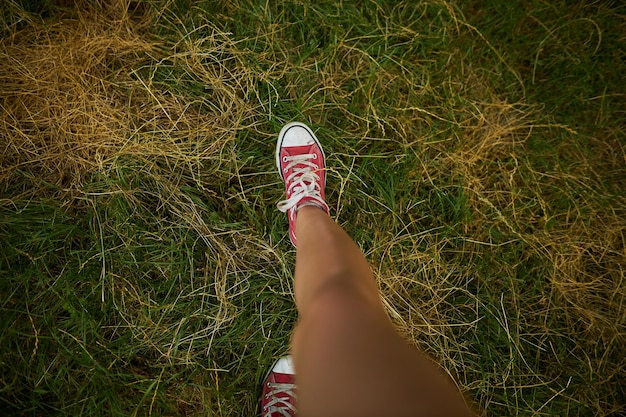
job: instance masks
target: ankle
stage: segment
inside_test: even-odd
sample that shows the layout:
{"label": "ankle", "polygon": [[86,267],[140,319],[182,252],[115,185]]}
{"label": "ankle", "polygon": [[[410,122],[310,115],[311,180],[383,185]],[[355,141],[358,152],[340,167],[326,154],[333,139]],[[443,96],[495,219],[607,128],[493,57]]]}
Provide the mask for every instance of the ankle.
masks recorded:
{"label": "ankle", "polygon": [[328,214],[326,208],[321,205],[314,202],[309,201],[302,204],[298,207],[297,206],[296,212],[299,214],[303,209],[306,211],[310,210],[311,208],[315,209],[319,209]]}
{"label": "ankle", "polygon": [[[329,216],[325,208],[318,205],[314,203],[306,203],[297,208],[296,215],[296,221],[303,220],[312,219],[319,216],[323,213],[324,217]],[[304,217],[304,219],[301,218]]]}

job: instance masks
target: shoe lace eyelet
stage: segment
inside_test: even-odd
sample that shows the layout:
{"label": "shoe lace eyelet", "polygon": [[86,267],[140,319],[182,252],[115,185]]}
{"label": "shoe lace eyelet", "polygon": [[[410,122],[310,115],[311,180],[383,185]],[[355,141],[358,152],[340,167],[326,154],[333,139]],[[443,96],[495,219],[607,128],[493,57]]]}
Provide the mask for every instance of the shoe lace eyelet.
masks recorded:
{"label": "shoe lace eyelet", "polygon": [[284,160],[282,161],[286,163],[287,161],[287,157],[285,156],[281,159]]}
{"label": "shoe lace eyelet", "polygon": [[313,154],[313,159],[317,159],[317,154]]}

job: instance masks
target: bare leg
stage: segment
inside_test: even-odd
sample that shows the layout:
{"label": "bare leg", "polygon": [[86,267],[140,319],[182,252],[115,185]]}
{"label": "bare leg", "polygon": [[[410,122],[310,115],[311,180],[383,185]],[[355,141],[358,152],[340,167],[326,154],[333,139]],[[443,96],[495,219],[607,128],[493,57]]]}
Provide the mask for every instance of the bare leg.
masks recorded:
{"label": "bare leg", "polygon": [[396,332],[384,311],[373,275],[359,248],[339,226],[322,210],[311,206],[303,206],[298,213],[295,227],[298,239],[295,279],[295,293],[300,319],[292,340],[292,351],[299,394],[298,401],[299,417],[433,416],[472,416],[459,391],[439,368],[426,355],[407,344]]}

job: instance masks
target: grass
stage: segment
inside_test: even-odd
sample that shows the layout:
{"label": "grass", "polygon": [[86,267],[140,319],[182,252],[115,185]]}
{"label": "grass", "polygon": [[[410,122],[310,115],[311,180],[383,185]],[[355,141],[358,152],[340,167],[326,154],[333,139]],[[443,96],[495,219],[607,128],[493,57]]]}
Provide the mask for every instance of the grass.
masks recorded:
{"label": "grass", "polygon": [[624,89],[624,7],[619,2],[467,1],[238,1],[10,0],[0,5],[0,325],[0,413],[6,415],[256,416],[260,380],[275,357],[285,352],[296,317],[292,281],[294,253],[286,237],[286,219],[274,209],[283,192],[272,161],[275,137],[283,123],[296,119],[309,122],[325,145],[329,167],[327,194],[333,215],[363,249],[378,280],[387,310],[402,335],[437,359],[489,416],[615,416],[625,414],[624,299],[626,196]]}

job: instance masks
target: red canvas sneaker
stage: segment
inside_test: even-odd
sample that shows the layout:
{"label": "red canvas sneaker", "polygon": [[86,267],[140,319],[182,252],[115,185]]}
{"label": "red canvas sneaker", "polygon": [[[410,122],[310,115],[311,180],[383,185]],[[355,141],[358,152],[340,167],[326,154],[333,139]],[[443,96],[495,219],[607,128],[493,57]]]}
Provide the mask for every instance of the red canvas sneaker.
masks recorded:
{"label": "red canvas sneaker", "polygon": [[287,356],[279,359],[273,366],[265,379],[263,386],[263,394],[261,398],[261,405],[262,417],[296,417],[296,387],[294,383],[295,372],[294,371],[291,357]]}
{"label": "red canvas sneaker", "polygon": [[286,188],[286,199],[278,203],[278,209],[283,212],[287,212],[289,221],[289,236],[292,243],[296,247],[295,222],[298,209],[304,205],[316,205],[329,214],[329,209],[324,199],[324,189],[326,181],[325,162],[325,156],[318,140],[310,128],[300,122],[292,122],[282,128],[278,137],[276,152],[276,164]]}

